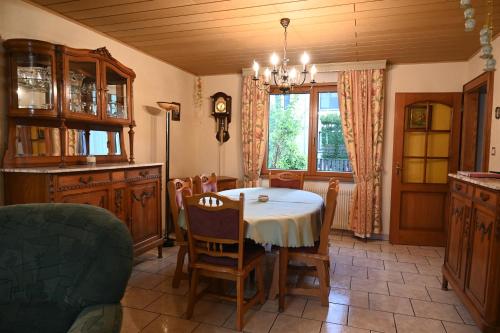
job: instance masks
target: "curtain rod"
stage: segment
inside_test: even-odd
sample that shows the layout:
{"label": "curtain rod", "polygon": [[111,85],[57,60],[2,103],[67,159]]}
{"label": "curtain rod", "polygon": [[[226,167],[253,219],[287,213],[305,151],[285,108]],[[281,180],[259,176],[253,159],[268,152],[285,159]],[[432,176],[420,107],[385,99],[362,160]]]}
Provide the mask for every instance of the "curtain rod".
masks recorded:
{"label": "curtain rod", "polygon": [[[338,72],[348,70],[356,70],[379,69],[385,69],[387,66],[387,60],[378,60],[376,61],[364,61],[354,62],[332,63],[328,63],[316,64],[317,69],[319,73]],[[242,74],[246,75],[248,74],[252,74],[253,72],[252,68],[242,68]]]}

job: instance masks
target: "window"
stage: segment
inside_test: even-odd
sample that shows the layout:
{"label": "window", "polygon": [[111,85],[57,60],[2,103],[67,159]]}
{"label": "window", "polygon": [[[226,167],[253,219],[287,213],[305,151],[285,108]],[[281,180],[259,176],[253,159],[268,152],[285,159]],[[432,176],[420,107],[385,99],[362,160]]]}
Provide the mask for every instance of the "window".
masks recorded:
{"label": "window", "polygon": [[336,85],[310,87],[295,89],[293,93],[285,95],[280,95],[278,91],[272,90],[269,96],[269,133],[265,164],[262,172],[266,174],[269,169],[275,170],[290,170],[305,171],[307,176],[341,177],[352,178],[351,168],[344,143]]}

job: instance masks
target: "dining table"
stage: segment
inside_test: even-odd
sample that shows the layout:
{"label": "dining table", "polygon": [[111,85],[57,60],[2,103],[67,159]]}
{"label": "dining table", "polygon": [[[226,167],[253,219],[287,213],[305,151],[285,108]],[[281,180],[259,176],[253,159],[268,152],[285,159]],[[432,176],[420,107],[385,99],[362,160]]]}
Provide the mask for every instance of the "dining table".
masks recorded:
{"label": "dining table", "polygon": [[[318,194],[302,190],[283,188],[256,187],[233,189],[219,192],[217,193],[235,200],[239,199],[240,193],[244,193],[244,211],[243,216],[246,228],[245,237],[263,245],[273,245],[279,247],[279,259],[275,262],[271,286],[268,297],[272,299],[276,297],[279,283],[285,283],[286,277],[279,276],[280,266],[285,264],[283,258],[287,257],[289,247],[311,247],[319,238],[321,227],[324,204],[323,198]],[[186,228],[184,213],[181,209],[178,221],[180,228]],[[259,200],[259,196],[267,196],[268,200],[264,201]]]}

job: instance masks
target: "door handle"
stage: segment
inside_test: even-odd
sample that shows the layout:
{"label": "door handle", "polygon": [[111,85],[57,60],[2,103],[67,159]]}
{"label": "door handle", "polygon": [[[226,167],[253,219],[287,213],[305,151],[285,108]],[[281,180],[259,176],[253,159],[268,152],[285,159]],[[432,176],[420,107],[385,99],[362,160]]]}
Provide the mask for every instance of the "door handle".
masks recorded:
{"label": "door handle", "polygon": [[399,163],[400,162],[397,162],[395,167],[396,169],[396,174],[399,175],[400,175],[402,168]]}

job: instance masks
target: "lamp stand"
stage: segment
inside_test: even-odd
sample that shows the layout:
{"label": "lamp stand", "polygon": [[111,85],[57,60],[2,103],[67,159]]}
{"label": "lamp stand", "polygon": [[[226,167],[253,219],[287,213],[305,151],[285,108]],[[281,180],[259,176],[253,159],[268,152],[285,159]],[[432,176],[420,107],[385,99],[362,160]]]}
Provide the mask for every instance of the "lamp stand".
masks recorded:
{"label": "lamp stand", "polygon": [[[174,246],[174,240],[170,239],[169,235],[171,222],[170,200],[168,191],[168,187],[167,187],[165,198],[165,231],[163,247],[170,247]],[[166,162],[165,165],[165,180],[167,184],[170,179],[169,170],[170,159],[169,157],[170,149],[170,111],[166,111],[166,152],[165,157]]]}

